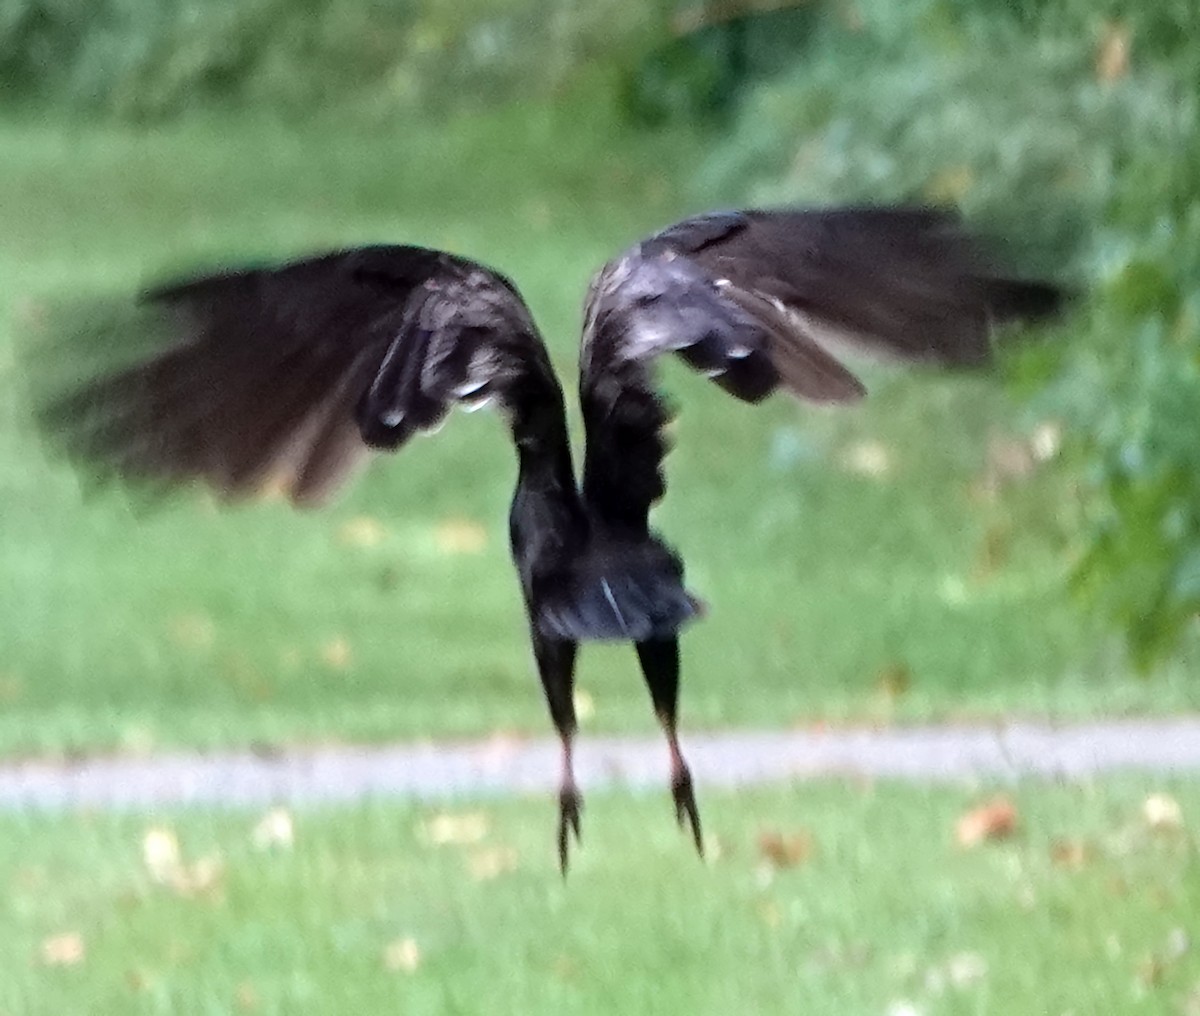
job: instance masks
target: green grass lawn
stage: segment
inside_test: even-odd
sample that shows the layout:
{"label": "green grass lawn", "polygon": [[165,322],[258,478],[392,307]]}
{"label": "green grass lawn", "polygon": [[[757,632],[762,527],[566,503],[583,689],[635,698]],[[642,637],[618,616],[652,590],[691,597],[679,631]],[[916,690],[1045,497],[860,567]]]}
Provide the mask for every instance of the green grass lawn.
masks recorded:
{"label": "green grass lawn", "polygon": [[[447,809],[377,802],[346,809],[300,811],[290,817],[293,845],[256,839],[259,814],[190,812],[149,815],[3,816],[0,820],[0,879],[7,901],[0,918],[0,1011],[13,1014],[258,1013],[623,1013],[890,1014],[1191,1013],[1200,1001],[1200,964],[1190,923],[1200,905],[1194,822],[1200,811],[1200,784],[1123,780],[1076,786],[1025,783],[1011,795],[1020,816],[1013,837],[963,849],[954,832],[961,815],[992,799],[993,791],[820,783],[704,799],[713,858],[702,864],[675,828],[662,796],[592,795],[586,817],[586,842],[565,885],[555,872],[548,801],[460,802]],[[1147,820],[1149,795],[1166,794],[1180,807],[1181,826],[1161,803],[1156,826]],[[768,860],[760,840],[773,836],[784,845]]]}
{"label": "green grass lawn", "polygon": [[[622,135],[575,112],[517,108],[496,116],[430,125],[319,125],[299,132],[241,119],[146,130],[13,119],[0,123],[0,581],[0,753],[477,734],[494,728],[547,729],[504,540],[514,462],[501,424],[486,414],[455,417],[441,434],[375,466],[330,510],[302,515],[270,502],[221,513],[198,497],[138,519],[116,493],[84,503],[73,475],[45,458],[24,419],[9,326],[39,312],[40,301],[71,289],[128,291],[162,270],[225,258],[275,256],[364,241],[393,240],[444,246],[503,267],[524,289],[572,389],[580,303],[588,274],[621,246],[689,209],[678,185],[699,145],[690,137]],[[1053,500],[1015,521],[977,492],[986,472],[989,435],[1012,433],[1017,415],[989,380],[880,376],[873,402],[841,414],[801,410],[782,400],[752,412],[673,365],[665,378],[684,406],[661,526],[687,557],[693,588],[711,603],[712,616],[685,639],[685,722],[690,725],[803,723],[818,719],[910,719],[1023,712],[1058,716],[1195,708],[1200,690],[1181,670],[1136,680],[1062,601],[1065,559],[1053,549]],[[653,721],[629,649],[603,647],[585,653],[579,681],[595,702],[594,729],[649,729]]]}

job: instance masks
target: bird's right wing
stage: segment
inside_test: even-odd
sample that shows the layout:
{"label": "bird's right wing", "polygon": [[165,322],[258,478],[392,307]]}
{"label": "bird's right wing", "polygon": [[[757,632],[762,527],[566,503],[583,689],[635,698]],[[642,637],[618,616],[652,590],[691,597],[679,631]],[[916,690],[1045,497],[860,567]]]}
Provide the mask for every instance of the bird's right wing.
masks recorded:
{"label": "bird's right wing", "polygon": [[[382,246],[339,251],[271,267],[225,271],[149,291],[136,314],[101,338],[107,361],[149,330],[153,341],[117,367],[85,372],[42,394],[39,417],[45,431],[68,452],[103,474],[176,486],[197,479],[228,498],[250,493],[269,483],[284,490],[296,504],[320,501],[342,482],[353,464],[371,449],[397,449],[414,433],[436,428],[454,404],[475,404],[494,399],[511,413],[533,400],[561,401],[561,391],[539,334],[520,295],[505,278],[471,261],[422,247]],[[76,335],[52,349],[37,349],[35,358],[54,358],[57,369],[98,351],[84,348]]]}
{"label": "bird's right wing", "polygon": [[682,221],[646,239],[602,268],[593,279],[587,300],[581,358],[580,395],[587,433],[583,493],[595,513],[615,524],[644,528],[648,509],[666,489],[661,470],[667,413],[656,391],[652,367],[659,357],[673,352],[740,400],[757,403],[779,387],[809,402],[847,402],[863,396],[865,387],[840,359],[845,345],[903,360],[949,365],[973,365],[988,361],[994,327],[1012,319],[1031,319],[1053,313],[1062,298],[1054,285],[1007,278],[947,211],[917,208],[850,208],[826,210],[737,211],[710,214]]}

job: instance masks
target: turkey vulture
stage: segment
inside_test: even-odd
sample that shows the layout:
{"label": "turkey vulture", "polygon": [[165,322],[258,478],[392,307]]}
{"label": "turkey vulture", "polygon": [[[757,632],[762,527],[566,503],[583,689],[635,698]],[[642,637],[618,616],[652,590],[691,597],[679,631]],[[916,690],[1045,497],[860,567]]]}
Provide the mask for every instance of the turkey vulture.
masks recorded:
{"label": "turkey vulture", "polygon": [[590,640],[632,641],[668,742],[676,817],[703,850],[690,773],[676,741],[679,631],[703,609],[685,587],[681,558],[648,527],[649,509],[664,495],[667,409],[654,384],[654,362],[673,352],[739,400],[755,404],[780,387],[804,400],[835,403],[859,399],[866,389],[835,352],[843,345],[941,365],[978,365],[988,361],[994,325],[1051,314],[1061,301],[1055,285],[1007,277],[950,213],[927,208],[734,211],[691,217],[643,240],[598,270],[587,293],[578,383],[587,442],[581,484],[573,468],[562,391],[529,310],[512,282],[479,262],[413,246],[373,246],[325,254],[270,267],[229,270],[151,290],[142,298],[168,325],[169,342],[118,370],[96,376],[42,404],[40,421],[68,452],[123,478],[175,485],[198,480],[226,496],[246,494],[283,475],[286,492],[297,503],[320,502],[370,449],[397,451],[413,434],[437,427],[453,407],[494,402],[507,420],[517,452],[518,474],[510,514],[511,549],[524,600],[535,662],[563,751],[557,844],[564,873],[572,835],[578,840],[581,802],[572,771],[573,675],[578,643]]}

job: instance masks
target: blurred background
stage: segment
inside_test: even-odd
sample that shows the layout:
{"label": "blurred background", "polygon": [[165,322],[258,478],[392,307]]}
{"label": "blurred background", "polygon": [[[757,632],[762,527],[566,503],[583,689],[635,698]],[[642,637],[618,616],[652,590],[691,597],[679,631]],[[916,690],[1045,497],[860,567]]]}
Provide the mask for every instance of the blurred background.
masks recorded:
{"label": "blurred background", "polygon": [[[570,390],[587,277],[623,246],[682,215],[722,206],[910,201],[955,205],[1027,272],[1053,275],[1082,293],[1066,321],[1007,354],[986,378],[875,370],[864,405],[834,413],[777,400],[751,411],[669,364],[663,381],[681,410],[668,498],[656,515],[712,613],[684,639],[684,730],[1169,717],[1200,705],[1200,132],[1200,9],[1190,0],[913,0],[552,0],[326,0],[0,0],[0,756],[9,762],[251,748],[268,754],[329,744],[543,735],[548,729],[507,551],[506,512],[515,467],[505,430],[489,414],[456,415],[441,434],[378,463],[331,509],[299,514],[273,498],[231,510],[191,495],[147,513],[119,491],[91,491],[43,451],[28,421],[17,338],[45,326],[63,295],[128,293],[170,271],[368,242],[421,243],[473,256],[510,274],[530,301]],[[385,802],[258,814],[190,809],[117,815],[31,809],[0,816],[0,875],[10,899],[0,966],[0,1013],[393,1011],[432,1012],[1085,1012],[1200,1013],[1200,970],[1181,922],[1200,897],[1186,817],[1200,806],[1197,784],[1122,777],[1075,786],[921,788],[835,780],[703,798],[715,857],[701,869],[674,830],[663,795],[595,795],[579,869],[564,889],[551,859],[552,800]],[[587,647],[577,693],[584,734],[654,734],[649,703],[628,648]],[[1001,831],[972,851],[954,831],[983,804]]]}

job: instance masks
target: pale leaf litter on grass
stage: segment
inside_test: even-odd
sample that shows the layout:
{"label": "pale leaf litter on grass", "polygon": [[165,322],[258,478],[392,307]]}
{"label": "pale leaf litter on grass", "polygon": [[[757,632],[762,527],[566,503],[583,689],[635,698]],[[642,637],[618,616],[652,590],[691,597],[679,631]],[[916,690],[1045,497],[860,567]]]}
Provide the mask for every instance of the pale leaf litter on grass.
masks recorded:
{"label": "pale leaf litter on grass", "polygon": [[991,840],[1005,839],[1012,836],[1017,830],[1019,817],[1015,804],[1006,796],[1002,795],[994,798],[984,804],[971,809],[960,817],[955,826],[955,837],[960,846],[966,848],[974,847]]}
{"label": "pale leaf litter on grass", "polygon": [[382,963],[385,969],[391,972],[411,974],[416,972],[421,962],[421,951],[414,937],[406,936],[387,943],[382,952]]}
{"label": "pale leaf litter on grass", "polygon": [[479,554],[487,548],[489,540],[488,529],[476,520],[461,516],[451,516],[434,523],[413,523],[397,529],[394,525],[386,525],[373,516],[357,515],[339,524],[334,532],[334,542],[340,546],[362,552],[376,551],[389,546],[402,546],[410,553],[432,550],[436,555],[450,556]]}
{"label": "pale leaf litter on grass", "polygon": [[255,826],[251,834],[252,842],[257,849],[264,851],[275,849],[287,850],[294,846],[295,838],[294,820],[291,813],[287,808],[277,807],[268,811]]}
{"label": "pale leaf litter on grass", "polygon": [[[152,882],[169,888],[179,895],[187,897],[208,893],[219,888],[225,876],[225,862],[218,852],[209,853],[191,862],[187,862],[177,833],[170,826],[156,825],[145,830],[141,842],[141,853],[143,865]],[[251,829],[249,837],[251,843],[258,851],[291,850],[295,840],[294,822],[290,810],[277,806],[266,812]]]}
{"label": "pale leaf litter on grass", "polygon": [[186,862],[176,833],[171,828],[164,826],[155,826],[146,830],[142,839],[142,855],[143,863],[153,883],[172,889],[178,895],[188,897],[208,893],[218,889],[224,877],[225,867],[223,859],[216,853],[203,856],[190,863]]}
{"label": "pale leaf litter on grass", "polygon": [[82,963],[86,956],[86,948],[82,935],[74,931],[58,933],[47,937],[41,942],[39,953],[42,964],[53,967],[73,966]]}

